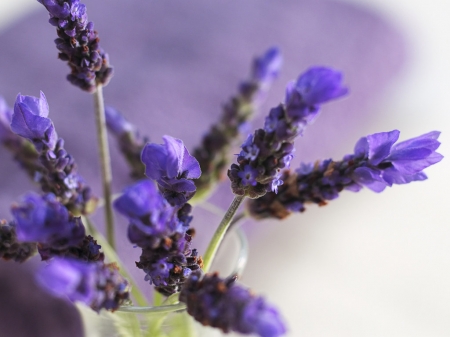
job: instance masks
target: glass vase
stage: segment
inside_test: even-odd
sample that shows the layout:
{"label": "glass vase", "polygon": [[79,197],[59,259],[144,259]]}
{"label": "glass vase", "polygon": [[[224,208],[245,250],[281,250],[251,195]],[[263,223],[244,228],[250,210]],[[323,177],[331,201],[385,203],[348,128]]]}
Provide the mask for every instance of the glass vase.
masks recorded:
{"label": "glass vase", "polygon": [[[103,310],[98,314],[88,307],[77,303],[77,307],[82,317],[85,331],[85,337],[209,337],[222,336],[221,330],[204,327],[195,321],[187,313],[184,303],[178,302],[175,296],[168,299],[160,306],[147,307],[135,306],[123,306],[113,313]],[[215,259],[212,270],[219,271],[221,275],[241,275],[246,265],[248,254],[248,245],[245,233],[238,227],[226,235]],[[171,304],[167,301],[176,302]]]}

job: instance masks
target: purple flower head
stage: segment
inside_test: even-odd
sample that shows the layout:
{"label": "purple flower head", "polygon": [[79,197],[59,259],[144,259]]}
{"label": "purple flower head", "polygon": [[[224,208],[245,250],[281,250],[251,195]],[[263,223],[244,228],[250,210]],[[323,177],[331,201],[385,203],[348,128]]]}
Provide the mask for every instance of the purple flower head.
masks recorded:
{"label": "purple flower head", "polygon": [[293,96],[291,95],[299,94],[303,103],[309,106],[314,106],[342,97],[348,93],[348,89],[342,86],[342,79],[343,77],[341,72],[325,67],[313,67],[309,69],[298,78],[293,88],[287,92],[286,103],[287,105]]}
{"label": "purple flower head", "polygon": [[283,62],[281,52],[278,48],[272,47],[266,51],[263,55],[255,59],[253,63],[252,73],[252,77],[255,82],[259,82],[263,86],[267,86],[271,84],[279,75],[282,63]]}
{"label": "purple flower head", "polygon": [[111,107],[105,107],[105,115],[107,126],[115,135],[120,136],[126,133],[135,132],[135,127],[129,122],[126,119],[119,111]]}
{"label": "purple flower head", "polygon": [[198,161],[192,156],[191,156],[181,140],[168,136],[163,136],[164,144],[158,144],[150,143],[145,146],[142,152],[141,160],[145,165],[146,169],[145,173],[150,178],[157,181],[159,187],[166,198],[171,204],[180,206],[187,202],[194,194],[196,190],[195,185],[190,179],[196,179],[200,177],[201,173],[200,167]]}
{"label": "purple flower head", "polygon": [[14,111],[11,123],[11,130],[18,135],[23,137],[33,142],[38,149],[47,148],[52,149],[55,147],[57,139],[57,135],[52,122],[48,117],[49,111],[47,101],[43,92],[41,90],[40,98],[29,96],[18,95],[14,106]]}
{"label": "purple flower head", "polygon": [[386,187],[395,184],[405,184],[415,181],[421,181],[428,178],[423,171],[427,167],[440,161],[444,157],[436,151],[440,144],[437,139],[440,133],[435,131],[395,144],[399,137],[399,130],[394,130],[389,132],[376,133],[360,139],[354,149],[354,154],[347,155],[340,161],[334,161],[330,159],[319,161],[314,164],[302,164],[293,175],[290,171],[284,171],[281,179],[285,182],[279,189],[278,194],[269,193],[258,199],[249,201],[249,210],[253,217],[260,218],[276,218],[283,219],[293,212],[304,212],[306,203],[314,203],[323,206],[330,200],[336,199],[341,191],[346,190],[357,192],[366,187],[377,193],[382,192]]}
{"label": "purple flower head", "polygon": [[180,294],[180,301],[186,303],[188,313],[198,321],[205,325],[216,327],[225,332],[234,331],[245,334],[257,334],[262,337],[273,337],[282,336],[286,331],[284,324],[277,310],[266,302],[262,297],[258,297],[254,295],[247,289],[235,283],[236,277],[221,279],[217,273],[202,275],[201,271],[194,271],[185,284]]}
{"label": "purple flower head", "polygon": [[441,132],[433,131],[415,138],[395,144],[399,137],[400,132],[396,130],[389,132],[376,133],[360,139],[355,146],[355,158],[362,160],[367,160],[367,165],[355,169],[352,177],[354,181],[371,189],[376,192],[381,192],[388,186],[395,184],[402,184],[417,181],[425,180],[426,176],[422,171],[429,166],[434,164],[442,160],[443,156],[435,151],[441,143],[437,140]]}
{"label": "purple flower head", "polygon": [[16,222],[16,228],[18,240],[26,242],[36,242],[61,247],[74,246],[81,242],[85,235],[85,230],[80,218],[71,216],[63,205],[57,201],[55,196],[52,193],[42,196],[32,193],[25,195],[21,204],[13,206],[11,210]]}
{"label": "purple flower head", "polygon": [[107,85],[113,74],[113,69],[109,64],[109,57],[99,46],[99,39],[93,23],[88,21],[86,6],[78,0],[38,0],[48,11],[50,15],[49,23],[56,27],[58,37],[55,41],[56,46],[59,51],[59,58],[64,61],[67,61],[71,69],[71,73],[67,77],[68,81],[82,89],[89,92],[94,92],[98,84]]}
{"label": "purple flower head", "polygon": [[89,306],[98,313],[102,308],[113,311],[119,307],[125,300],[129,298],[129,291],[128,282],[119,275],[117,268],[113,265],[106,265],[102,262],[88,263],[70,259],[65,259],[55,258],[49,265],[41,269],[37,276],[38,282],[49,292],[57,296],[66,297],[73,302],[79,301]]}
{"label": "purple flower head", "polygon": [[136,244],[141,247],[145,247],[155,245],[161,239],[178,231],[182,231],[182,226],[176,217],[176,210],[171,206],[167,202],[156,188],[153,182],[148,180],[143,180],[127,188],[119,198],[113,203],[116,210],[128,218],[130,222],[128,230],[128,236],[131,242]]}

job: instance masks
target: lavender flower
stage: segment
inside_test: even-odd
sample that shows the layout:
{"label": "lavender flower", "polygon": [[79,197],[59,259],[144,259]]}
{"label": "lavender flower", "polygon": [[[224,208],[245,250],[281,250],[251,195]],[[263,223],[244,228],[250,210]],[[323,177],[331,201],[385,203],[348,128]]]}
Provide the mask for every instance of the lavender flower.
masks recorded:
{"label": "lavender flower", "polygon": [[128,282],[119,274],[118,269],[114,264],[110,264],[106,265],[102,262],[88,263],[70,259],[65,259],[55,258],[49,265],[41,269],[37,277],[40,284],[49,292],[57,296],[66,297],[73,302],[79,301],[89,306],[94,310],[98,312],[102,309],[114,311],[129,298],[129,289]]}
{"label": "lavender flower", "polygon": [[52,122],[48,117],[49,109],[46,98],[42,90],[40,93],[40,98],[29,96],[18,95],[14,107],[14,114],[12,115],[11,130],[16,134],[33,142],[36,148],[39,152],[45,148],[54,149],[58,138]]}
{"label": "lavender flower", "polygon": [[76,164],[73,158],[64,148],[64,140],[57,137],[52,121],[48,118],[48,104],[42,91],[40,98],[18,95],[15,105],[12,117],[11,128],[13,132],[33,142],[35,148],[39,155],[39,165],[34,173],[34,179],[40,183],[42,189],[45,193],[50,192],[55,194],[62,203],[75,213],[91,213],[96,204],[96,199],[91,195],[91,191],[83,179],[77,172]]}
{"label": "lavender flower", "polygon": [[55,41],[56,46],[59,51],[59,58],[64,61],[67,61],[71,69],[71,73],[66,77],[72,84],[88,92],[94,92],[98,84],[107,85],[113,74],[113,69],[109,64],[108,56],[99,46],[99,40],[98,33],[94,30],[94,26],[93,22],[88,22],[86,10],[86,6],[78,0],[38,0],[38,2],[44,5],[50,14],[50,23],[57,28],[57,33],[58,37]]}
{"label": "lavender flower", "polygon": [[189,226],[192,219],[190,215],[191,207],[188,203],[179,208],[173,208],[163,197],[150,180],[145,180],[128,187],[120,197],[114,203],[115,208],[122,214],[127,217],[130,222],[128,229],[128,237],[131,242],[142,248],[142,253],[136,265],[146,273],[145,279],[155,286],[156,290],[167,296],[179,291],[181,286],[192,271],[201,268],[202,262],[195,249],[191,250],[191,242],[194,232]]}
{"label": "lavender flower", "polygon": [[437,139],[440,133],[435,131],[395,144],[399,137],[399,130],[378,133],[361,138],[357,143],[354,150],[354,154],[348,155],[341,161],[324,160],[315,164],[304,164],[294,173],[286,171],[283,176],[285,183],[280,189],[278,194],[268,193],[260,199],[252,200],[248,204],[251,215],[257,218],[266,218],[273,217],[282,219],[294,212],[304,212],[306,203],[315,203],[321,206],[326,205],[327,201],[337,198],[342,190],[359,191],[362,187],[366,187],[378,193],[383,191],[386,187],[395,184],[402,184],[428,179],[423,170],[427,167],[440,161],[444,157],[436,151],[440,144]]}
{"label": "lavender flower", "polygon": [[100,250],[101,246],[90,236],[85,236],[85,229],[79,217],[72,216],[62,204],[56,200],[56,197],[52,194],[41,196],[34,193],[30,193],[25,195],[21,204],[12,207],[12,212],[15,219],[17,237],[18,241],[33,243],[38,243],[38,249],[43,261],[57,256],[77,258],[77,259],[87,261],[103,261],[104,255]]}
{"label": "lavender flower", "polygon": [[288,85],[287,90],[285,104],[272,109],[266,119],[264,129],[257,129],[253,135],[248,137],[242,146],[242,150],[237,158],[237,164],[233,164],[227,173],[232,183],[232,189],[235,194],[252,198],[258,198],[271,191],[276,193],[278,188],[283,182],[281,178],[281,170],[288,167],[293,156],[294,148],[293,144],[295,137],[302,134],[305,127],[313,122],[318,115],[322,103],[341,97],[347,93],[347,89],[342,86],[342,77],[341,73],[328,68],[317,67],[310,69],[300,76],[297,81]]}
{"label": "lavender flower", "polygon": [[17,241],[16,228],[14,221],[9,223],[4,220],[0,220],[0,258],[7,260],[13,260],[17,262],[23,262],[36,253],[36,243],[21,242]]}
{"label": "lavender flower", "polygon": [[22,203],[12,207],[12,212],[17,224],[17,236],[20,241],[31,242],[38,242],[53,245],[75,245],[81,241],[85,235],[84,227],[81,222],[80,218],[72,217],[64,206],[58,202],[53,194],[48,194],[41,197],[34,193],[29,193],[23,197]]}
{"label": "lavender flower", "polygon": [[274,80],[278,77],[282,62],[281,54],[278,48],[269,48],[264,54],[253,61],[250,78],[242,83],[239,88],[237,95],[231,98],[223,107],[222,115],[219,122],[211,127],[207,134],[203,136],[201,143],[193,152],[193,156],[199,161],[202,175],[196,182],[197,192],[196,198],[201,198],[212,189],[214,183],[223,178],[225,169],[228,164],[229,160],[230,151],[233,146],[238,144],[240,131],[248,122],[253,115],[255,110],[264,100],[267,92]]}
{"label": "lavender flower", "polygon": [[127,121],[121,113],[112,107],[105,107],[105,113],[106,121],[108,129],[113,133],[117,140],[121,152],[126,159],[131,169],[131,177],[135,179],[140,179],[145,177],[145,167],[141,160],[141,153],[147,140],[140,137],[134,125]]}
{"label": "lavender flower", "polygon": [[141,159],[146,168],[145,173],[148,177],[156,181],[159,188],[171,205],[175,205],[180,206],[187,202],[194,194],[196,190],[195,185],[191,179],[196,179],[200,177],[201,173],[200,167],[198,161],[192,156],[191,156],[181,140],[168,136],[163,136],[164,144],[148,144],[143,148]]}
{"label": "lavender flower", "polygon": [[12,132],[10,125],[11,125],[13,112],[8,106],[3,98],[0,96],[0,142],[13,154],[14,158],[33,180],[37,172],[41,172],[42,168],[38,160],[38,154],[32,143]]}
{"label": "lavender flower", "polygon": [[257,334],[262,337],[276,337],[282,335],[287,331],[278,312],[275,308],[265,302],[264,298],[255,296],[247,289],[235,284],[236,277],[224,279],[219,278],[218,273],[202,275],[200,271],[193,272],[185,284],[180,294],[180,301],[186,303],[188,313],[202,324],[218,328],[225,332],[234,331],[245,334]]}

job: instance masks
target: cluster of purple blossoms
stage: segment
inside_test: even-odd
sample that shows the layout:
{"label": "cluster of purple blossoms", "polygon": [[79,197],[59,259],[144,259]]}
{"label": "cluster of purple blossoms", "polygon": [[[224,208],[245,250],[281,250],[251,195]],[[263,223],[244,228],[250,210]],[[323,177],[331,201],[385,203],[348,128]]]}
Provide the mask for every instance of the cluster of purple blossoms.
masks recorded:
{"label": "cluster of purple blossoms", "polygon": [[180,294],[180,301],[186,303],[188,313],[204,325],[206,325],[218,328],[225,332],[234,331],[246,334],[257,334],[262,337],[275,337],[283,335],[286,331],[286,329],[277,310],[266,302],[262,297],[258,297],[254,295],[247,289],[240,286],[235,283],[236,277],[230,277],[226,279],[221,279],[217,273],[202,275],[201,271],[193,273],[184,286]]}
{"label": "cluster of purple blossoms", "polygon": [[193,156],[199,161],[202,175],[196,182],[197,192],[197,197],[205,195],[212,188],[215,183],[223,178],[225,170],[229,162],[230,151],[233,146],[238,144],[240,133],[245,127],[257,108],[265,98],[267,92],[274,80],[278,77],[282,62],[282,58],[279,49],[273,47],[268,50],[261,56],[254,59],[252,66],[250,78],[242,83],[239,87],[237,95],[231,98],[223,107],[223,112],[219,122],[211,127],[209,131],[203,136],[201,143],[193,152]]}
{"label": "cluster of purple blossoms", "polygon": [[98,313],[102,308],[113,311],[119,308],[125,301],[129,299],[129,287],[128,283],[119,273],[115,264],[105,264],[101,262],[87,263],[79,260],[55,258],[49,265],[41,269],[38,275],[38,281],[51,293],[57,296],[66,297],[73,302],[78,301],[82,302],[89,306]]}
{"label": "cluster of purple blossoms", "polygon": [[312,203],[320,205],[326,205],[327,201],[337,198],[342,190],[359,191],[362,187],[366,187],[377,193],[394,184],[402,184],[428,179],[423,170],[429,166],[438,162],[444,157],[436,151],[440,144],[438,138],[440,133],[435,131],[395,144],[399,137],[400,132],[396,130],[389,132],[376,133],[360,139],[355,146],[354,154],[347,155],[340,161],[326,160],[312,164],[303,164],[294,174],[286,170],[282,178],[285,184],[279,188],[278,194],[269,193],[258,199],[250,200],[248,205],[251,216],[258,218],[284,218],[293,212],[304,212],[305,204]]}
{"label": "cluster of purple blossoms", "polygon": [[59,51],[59,58],[64,61],[67,61],[71,69],[71,73],[67,77],[68,81],[85,91],[94,92],[98,84],[107,85],[113,74],[113,69],[109,64],[108,56],[100,47],[98,33],[94,30],[94,26],[93,22],[89,22],[86,11],[86,6],[78,0],[38,0],[48,11],[50,15],[49,23],[56,27],[58,37],[55,41],[56,46]]}
{"label": "cluster of purple blossoms", "polygon": [[194,231],[188,227],[192,219],[190,215],[191,208],[189,204],[173,207],[168,202],[157,189],[154,183],[149,180],[143,180],[127,188],[124,192],[114,203],[115,208],[129,220],[128,237],[131,242],[143,249],[140,258],[136,265],[146,273],[145,279],[155,286],[155,289],[164,295],[168,296],[178,291],[192,271],[202,268],[202,258],[197,256],[197,251],[191,248],[191,242]]}
{"label": "cluster of purple blossoms", "polygon": [[116,137],[119,148],[129,165],[131,170],[130,175],[133,179],[139,180],[145,177],[145,167],[141,160],[141,152],[148,140],[145,138],[141,138],[134,125],[129,122],[119,111],[111,107],[105,107],[105,116],[108,129]]}
{"label": "cluster of purple blossoms", "polygon": [[181,140],[168,136],[163,136],[164,144],[148,143],[142,151],[141,159],[145,166],[145,174],[151,179],[156,181],[160,190],[169,203],[173,206],[182,206],[196,193],[196,187],[192,179],[198,179],[201,175],[201,170],[198,161],[192,156],[191,156]]}
{"label": "cluster of purple blossoms", "polygon": [[4,260],[13,260],[17,262],[23,262],[32,256],[36,253],[37,249],[36,243],[24,242],[17,241],[16,228],[14,221],[9,223],[4,220],[0,220],[0,258]]}
{"label": "cluster of purple blossoms", "polygon": [[69,213],[67,209],[59,202],[52,193],[41,196],[34,193],[29,193],[23,197],[23,201],[19,204],[12,207],[12,212],[15,222],[17,240],[20,242],[37,243],[42,260],[48,260],[54,257],[68,257],[90,262],[91,261],[104,261],[104,255],[100,250],[101,246],[97,244],[95,240],[90,235],[86,236],[85,229],[80,217],[75,217]]}
{"label": "cluster of purple blossoms", "polygon": [[306,126],[312,123],[317,117],[322,103],[344,96],[348,91],[342,84],[342,73],[328,68],[317,67],[311,68],[300,76],[297,81],[292,82],[287,86],[285,103],[273,108],[266,119],[264,128],[256,130],[253,135],[249,136],[242,146],[242,150],[237,158],[237,164],[233,164],[228,172],[232,185],[232,189],[235,194],[252,198],[258,198],[270,191],[277,192],[278,187],[283,183],[281,179],[281,170],[289,167],[294,151],[294,139],[302,133]]}
{"label": "cluster of purple blossoms", "polygon": [[[40,98],[18,95],[14,107],[14,112],[11,118],[11,129],[15,134],[24,138],[33,143],[38,155],[37,162],[33,163],[33,166],[27,165],[28,168],[35,167],[34,178],[40,185],[42,190],[46,193],[53,193],[59,198],[57,199],[75,213],[87,213],[91,212],[97,200],[92,195],[91,190],[87,185],[83,179],[77,172],[77,168],[74,159],[64,148],[64,140],[58,137],[53,124],[50,118],[48,118],[49,110],[46,98],[41,91]],[[25,147],[23,145],[19,150]],[[16,156],[25,156],[16,154]]]}

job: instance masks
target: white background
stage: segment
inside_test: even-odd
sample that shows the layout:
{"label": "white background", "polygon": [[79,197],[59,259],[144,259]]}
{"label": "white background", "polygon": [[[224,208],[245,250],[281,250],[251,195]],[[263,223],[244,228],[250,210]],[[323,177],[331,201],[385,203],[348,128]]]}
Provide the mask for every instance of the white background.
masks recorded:
{"label": "white background", "polygon": [[[275,231],[270,237],[264,235],[252,241],[250,262],[243,280],[257,292],[265,293],[281,308],[289,326],[291,336],[409,336],[450,336],[450,206],[449,202],[450,172],[449,159],[445,158],[441,163],[427,170],[429,181],[390,189],[379,195],[366,190],[358,194],[347,193],[320,210],[313,206],[304,214],[292,218],[283,224],[283,230]],[[436,129],[442,131],[440,152],[448,157],[450,137],[450,0],[347,0],[371,9],[391,20],[405,35],[410,46],[410,62],[385,99],[378,104],[377,111],[383,116],[363,134],[402,127],[402,140]],[[26,13],[41,6],[34,0],[0,0],[0,29]],[[279,254],[266,248],[282,243]],[[276,226],[277,224],[266,222],[261,226]]]}

